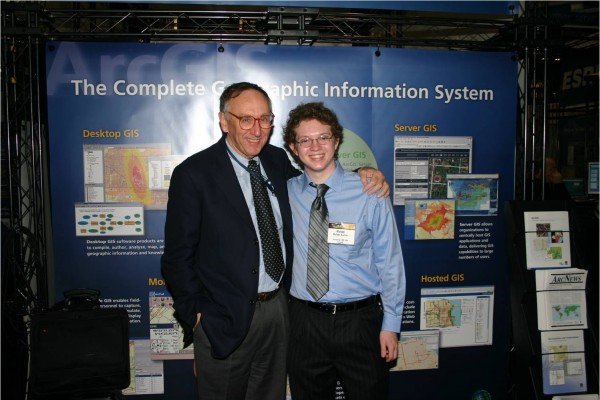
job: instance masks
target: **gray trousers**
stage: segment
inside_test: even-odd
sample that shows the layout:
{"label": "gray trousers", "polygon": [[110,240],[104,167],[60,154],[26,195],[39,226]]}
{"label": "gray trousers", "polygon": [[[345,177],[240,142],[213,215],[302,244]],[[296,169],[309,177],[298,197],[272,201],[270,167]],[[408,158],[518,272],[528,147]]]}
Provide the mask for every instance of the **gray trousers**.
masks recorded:
{"label": "gray trousers", "polygon": [[289,331],[289,324],[287,298],[285,291],[281,290],[274,298],[265,302],[257,302],[252,322],[248,334],[240,346],[229,356],[225,359],[216,359],[212,357],[210,352],[211,346],[203,330],[199,326],[194,333],[194,348],[195,362],[199,400],[284,400],[286,391],[286,360]]}

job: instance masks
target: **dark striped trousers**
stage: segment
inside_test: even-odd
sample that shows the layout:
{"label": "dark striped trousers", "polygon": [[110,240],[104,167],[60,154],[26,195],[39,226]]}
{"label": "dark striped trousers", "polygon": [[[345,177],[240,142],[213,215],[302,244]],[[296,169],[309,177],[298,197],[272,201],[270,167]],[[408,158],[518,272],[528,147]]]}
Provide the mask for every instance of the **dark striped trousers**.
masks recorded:
{"label": "dark striped trousers", "polygon": [[382,400],[388,398],[388,366],[384,359],[380,357],[380,346],[379,337],[383,315],[381,305],[377,302],[360,309],[331,314],[310,307],[292,298],[290,302],[290,340],[288,358],[288,371],[292,400],[334,400],[337,380],[341,380],[346,400]]}

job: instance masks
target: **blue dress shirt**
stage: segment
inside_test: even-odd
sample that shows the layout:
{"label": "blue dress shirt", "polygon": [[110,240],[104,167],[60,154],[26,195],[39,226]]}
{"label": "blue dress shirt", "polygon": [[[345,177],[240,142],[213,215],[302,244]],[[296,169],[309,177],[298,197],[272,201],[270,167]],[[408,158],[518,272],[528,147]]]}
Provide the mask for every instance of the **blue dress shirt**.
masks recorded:
{"label": "blue dress shirt", "polygon": [[[250,179],[250,174],[247,169],[242,166],[248,166],[248,160],[238,155],[227,141],[226,144],[230,150],[229,156],[232,162],[233,167],[239,182],[251,215],[254,226],[258,236],[259,231]],[[280,282],[274,282],[266,272],[264,263],[264,259],[262,255],[262,243],[260,246],[260,262],[259,283],[258,292],[269,292],[275,290],[278,286]],[[271,203],[277,227],[284,261],[286,256],[285,247],[283,244],[283,223],[279,206],[276,196],[272,195],[271,191],[267,189]],[[267,176],[261,164],[259,157],[254,157],[258,163],[263,176]]]}
{"label": "blue dress shirt", "polygon": [[[345,171],[337,160],[336,169],[325,183],[329,186],[325,199],[329,213],[329,223],[355,224],[354,244],[329,244],[329,291],[318,302],[331,303],[340,303],[356,301],[377,294],[381,295],[384,312],[382,330],[400,332],[400,328],[404,304],[406,283],[402,251],[392,205],[389,198],[380,198],[363,193],[364,187],[357,173]],[[310,179],[306,173],[288,181],[288,189],[293,218],[294,234],[294,259],[291,295],[302,300],[314,301],[306,289],[309,218],[311,205],[316,196],[316,188],[310,186]]]}

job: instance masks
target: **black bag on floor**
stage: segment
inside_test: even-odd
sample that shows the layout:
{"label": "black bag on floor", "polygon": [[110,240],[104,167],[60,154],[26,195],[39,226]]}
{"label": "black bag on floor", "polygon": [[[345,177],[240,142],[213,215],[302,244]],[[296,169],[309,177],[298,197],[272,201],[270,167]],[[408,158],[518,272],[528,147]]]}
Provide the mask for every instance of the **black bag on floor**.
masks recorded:
{"label": "black bag on floor", "polygon": [[129,322],[127,310],[120,308],[100,309],[99,291],[87,289],[75,289],[65,293],[65,299],[53,307],[50,311],[32,315],[31,322],[31,356],[30,391],[37,395],[84,395],[88,393],[106,393],[128,387],[130,382],[129,339]]}

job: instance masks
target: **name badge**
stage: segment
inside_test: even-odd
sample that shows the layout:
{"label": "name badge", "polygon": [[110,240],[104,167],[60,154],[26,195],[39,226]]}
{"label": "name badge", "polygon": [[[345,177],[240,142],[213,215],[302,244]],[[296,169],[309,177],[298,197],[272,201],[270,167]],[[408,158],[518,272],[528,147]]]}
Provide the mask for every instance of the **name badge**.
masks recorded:
{"label": "name badge", "polygon": [[356,228],[355,224],[351,223],[340,223],[330,222],[328,230],[328,243],[333,244],[354,245],[355,241],[355,232]]}

